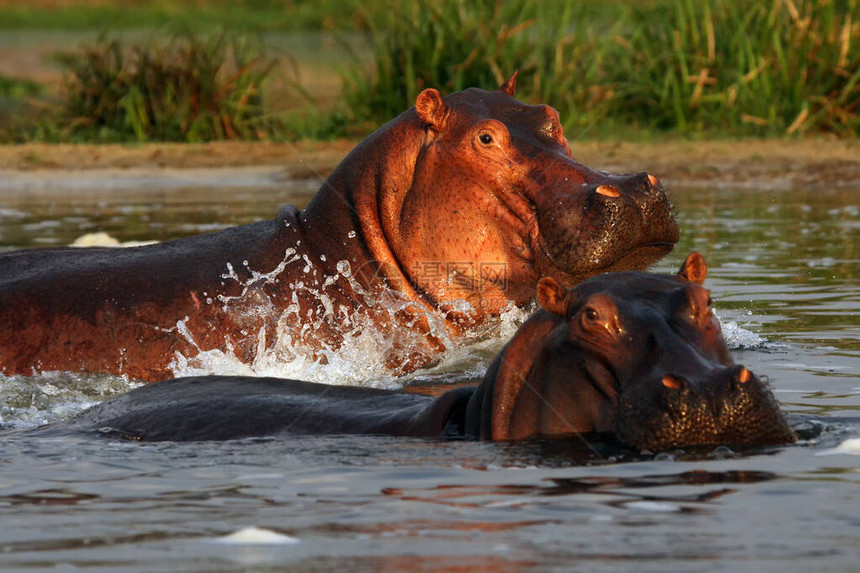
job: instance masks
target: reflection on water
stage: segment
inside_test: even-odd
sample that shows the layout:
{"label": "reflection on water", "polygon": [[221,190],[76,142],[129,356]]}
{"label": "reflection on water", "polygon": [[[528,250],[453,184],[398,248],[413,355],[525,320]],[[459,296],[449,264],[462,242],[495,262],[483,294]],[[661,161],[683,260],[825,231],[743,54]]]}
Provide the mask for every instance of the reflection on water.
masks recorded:
{"label": "reflection on water", "polygon": [[860,370],[860,195],[857,190],[807,191],[766,191],[744,190],[713,192],[700,190],[675,193],[683,235],[676,253],[696,249],[703,253],[711,265],[709,285],[714,291],[717,311],[723,321],[733,321],[771,342],[759,351],[737,352],[739,359],[755,370],[766,373],[777,386],[779,399],[791,410],[818,414],[856,412],[860,403],[858,377]]}
{"label": "reflection on water", "polygon": [[[818,191],[672,190],[683,233],[680,246],[657,270],[675,270],[689,250],[702,251],[711,266],[708,284],[738,361],[768,377],[803,438],[796,447],[743,451],[718,448],[622,456],[557,442],[491,444],[368,437],[280,438],[206,444],[139,444],[107,440],[43,439],[8,434],[0,442],[0,540],[4,571],[96,567],[125,571],[269,569],[464,570],[522,571],[531,569],[665,571],[851,569],[860,557],[860,523],[856,515],[860,494],[856,440],[860,421],[860,190]],[[312,184],[292,188],[125,189],[121,191],[8,192],[0,196],[0,249],[67,244],[87,232],[106,231],[120,241],[173,238],[270,217],[285,203],[304,205],[313,193]],[[128,382],[119,378],[57,374],[0,380],[0,425],[29,428],[129,388]],[[265,545],[211,543],[252,526],[299,540]],[[487,357],[483,347],[480,358],[467,359],[438,372],[419,374],[412,384],[446,385]]]}
{"label": "reflection on water", "polygon": [[860,275],[860,199],[856,190],[829,191],[778,191],[769,192],[747,191],[712,193],[703,190],[676,194],[683,236],[679,249],[681,253],[693,249],[703,252],[713,267],[712,277],[728,284],[719,300],[719,308],[767,315],[758,330],[770,339],[815,343],[827,340],[839,348],[860,350],[860,342],[856,336],[860,320],[860,297],[857,286]]}
{"label": "reflection on water", "polygon": [[22,190],[0,194],[0,249],[7,250],[29,247],[68,245],[87,232],[104,232],[120,241],[165,240],[219,230],[232,225],[243,224],[275,216],[279,207],[289,203],[304,206],[316,192],[318,184],[311,182],[297,182],[287,190],[270,186],[260,187],[183,188],[97,189],[88,192],[68,189]]}

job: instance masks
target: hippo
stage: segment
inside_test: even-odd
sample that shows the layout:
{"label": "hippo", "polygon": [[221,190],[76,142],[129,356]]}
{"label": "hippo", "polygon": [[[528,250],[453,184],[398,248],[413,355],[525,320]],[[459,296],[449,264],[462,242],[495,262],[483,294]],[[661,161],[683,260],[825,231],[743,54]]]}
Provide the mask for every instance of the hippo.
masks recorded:
{"label": "hippo", "polygon": [[671,206],[659,180],[648,173],[616,175],[588,168],[573,159],[556,111],[545,105],[527,105],[515,99],[516,73],[497,90],[470,89],[443,97],[432,87],[418,94],[414,106],[373,133],[343,160],[303,211],[287,205],[272,219],[202,235],[132,248],[53,248],[0,253],[0,375],[31,374],[55,370],[115,374],[152,382],[174,375],[177,364],[208,351],[224,352],[249,365],[266,351],[275,358],[295,347],[310,348],[321,362],[347,340],[371,328],[380,342],[379,359],[394,373],[404,373],[432,363],[446,347],[488,323],[511,305],[522,306],[532,302],[538,278],[549,275],[568,287],[601,272],[644,269],[668,253],[680,237]]}
{"label": "hippo", "polygon": [[94,407],[70,421],[35,430],[48,436],[82,432],[139,440],[218,440],[280,434],[379,434],[399,436],[464,438],[498,441],[590,435],[640,450],[658,451],[694,445],[760,446],[790,443],[796,439],[767,384],[743,366],[734,364],[711,306],[709,291],[701,286],[708,270],[701,255],[692,253],[675,276],[630,271],[596,276],[569,290],[551,276],[539,280],[536,296],[542,308],[523,324],[493,362],[480,385],[455,388],[435,398],[410,392],[327,385],[271,378],[190,377],[144,386]]}

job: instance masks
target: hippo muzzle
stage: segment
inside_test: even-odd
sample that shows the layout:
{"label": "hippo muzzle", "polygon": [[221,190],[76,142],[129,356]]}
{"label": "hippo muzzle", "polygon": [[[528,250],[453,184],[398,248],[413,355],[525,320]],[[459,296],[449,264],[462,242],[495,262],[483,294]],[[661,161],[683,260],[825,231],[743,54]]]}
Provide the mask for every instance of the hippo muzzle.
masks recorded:
{"label": "hippo muzzle", "polygon": [[795,440],[794,433],[781,413],[776,400],[767,384],[746,368],[737,365],[713,370],[694,379],[671,374],[652,376],[619,396],[612,431],[619,441],[637,449],[654,451],[669,450],[695,444],[754,446],[784,444]]}
{"label": "hippo muzzle", "polygon": [[653,176],[643,172],[635,175],[612,175],[595,173],[573,188],[563,180],[558,187],[551,185],[537,205],[537,217],[540,247],[537,251],[538,265],[549,275],[573,278],[563,281],[569,285],[601,272],[646,268],[670,252],[679,238],[678,226],[673,217],[671,205],[661,183]]}

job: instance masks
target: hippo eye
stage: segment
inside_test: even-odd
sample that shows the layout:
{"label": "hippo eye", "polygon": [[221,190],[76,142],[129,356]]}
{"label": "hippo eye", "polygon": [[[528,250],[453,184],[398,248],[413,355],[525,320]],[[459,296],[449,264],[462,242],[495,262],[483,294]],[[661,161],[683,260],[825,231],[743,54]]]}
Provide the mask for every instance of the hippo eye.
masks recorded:
{"label": "hippo eye", "polygon": [[479,140],[480,140],[482,144],[489,145],[493,143],[493,136],[488,133],[483,133],[479,136]]}
{"label": "hippo eye", "polygon": [[599,316],[597,311],[593,308],[587,308],[585,312],[585,315],[588,320],[593,320],[591,321],[597,320]]}

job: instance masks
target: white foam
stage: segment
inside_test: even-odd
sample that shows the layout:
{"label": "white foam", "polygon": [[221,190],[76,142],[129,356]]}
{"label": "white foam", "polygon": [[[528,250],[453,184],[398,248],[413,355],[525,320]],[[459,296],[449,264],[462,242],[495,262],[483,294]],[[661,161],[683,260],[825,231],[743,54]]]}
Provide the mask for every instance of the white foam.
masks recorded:
{"label": "white foam", "polygon": [[742,350],[762,348],[768,344],[767,340],[759,335],[739,325],[734,321],[721,321],[721,325],[723,334],[730,349],[735,350]]}
{"label": "white foam", "polygon": [[652,513],[670,513],[679,512],[683,509],[679,505],[669,502],[665,502],[642,500],[644,501],[634,501],[626,504],[626,508],[636,511]]}
{"label": "white foam", "polygon": [[123,377],[62,372],[47,372],[34,377],[24,376],[0,377],[0,426],[5,430],[26,429],[68,418],[104,399],[127,391],[140,385]]}
{"label": "white foam", "polygon": [[213,543],[236,545],[290,545],[300,543],[300,539],[271,530],[252,526],[246,527],[228,535],[210,540],[209,541]]}
{"label": "white foam", "polygon": [[156,243],[158,241],[128,241],[122,242],[105,232],[86,233],[74,240],[69,246],[74,247],[133,247],[147,245]]}
{"label": "white foam", "polygon": [[837,447],[821,451],[816,453],[816,456],[843,455],[853,455],[857,456],[860,455],[860,438],[855,438],[851,439],[848,439],[841,443]]}

